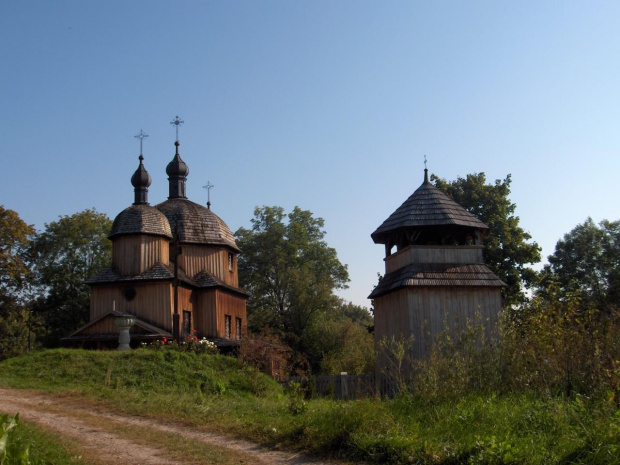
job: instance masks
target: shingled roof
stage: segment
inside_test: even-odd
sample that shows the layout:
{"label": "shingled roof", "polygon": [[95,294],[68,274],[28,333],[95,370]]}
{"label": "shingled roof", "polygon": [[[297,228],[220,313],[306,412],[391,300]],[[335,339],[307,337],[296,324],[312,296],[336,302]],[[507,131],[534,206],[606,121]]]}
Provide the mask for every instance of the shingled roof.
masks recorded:
{"label": "shingled roof", "polygon": [[183,198],[172,198],[159,204],[155,207],[164,214],[167,218],[173,231],[178,233],[180,243],[186,243],[208,245],[220,245],[225,246],[234,251],[239,252],[232,233],[227,224],[209,209],[203,206]]}
{"label": "shingled roof", "polygon": [[370,235],[375,243],[385,243],[390,233],[403,228],[452,225],[463,226],[479,229],[489,230],[485,224],[429,182],[428,177],[428,172],[425,168],[425,175],[423,184],[393,213]]}
{"label": "shingled roof", "polygon": [[165,215],[155,208],[147,204],[134,204],[124,210],[115,217],[109,239],[120,235],[139,234],[148,234],[157,235],[172,239],[172,235],[170,225]]}
{"label": "shingled roof", "polygon": [[[174,267],[171,265],[165,265],[162,263],[156,263],[153,267],[138,275],[121,275],[115,267],[113,266],[107,268],[97,275],[84,282],[89,285],[98,284],[107,284],[124,282],[149,281],[164,281],[174,279]],[[193,279],[185,274],[183,270],[178,268],[178,276],[179,280],[193,286],[198,287],[198,283]]]}
{"label": "shingled roof", "polygon": [[[112,266],[107,268],[96,276],[85,282],[89,285],[136,282],[155,281],[172,281],[174,277],[174,267],[171,265],[165,265],[162,263],[158,263],[140,275],[121,275],[116,268]],[[205,270],[199,272],[193,278],[187,275],[183,270],[179,268],[178,273],[179,280],[196,288],[219,288],[227,290],[246,297],[250,295],[244,289],[231,286],[220,280]]]}
{"label": "shingled roof", "polygon": [[405,266],[385,276],[373,291],[368,298],[374,299],[403,287],[414,286],[426,286],[430,287],[445,286],[501,287],[505,285],[485,264],[453,264],[431,263],[417,263]]}
{"label": "shingled roof", "polygon": [[223,288],[246,297],[249,296],[249,293],[243,289],[232,286],[227,284],[206,271],[207,270],[202,270],[193,277],[199,288]]}

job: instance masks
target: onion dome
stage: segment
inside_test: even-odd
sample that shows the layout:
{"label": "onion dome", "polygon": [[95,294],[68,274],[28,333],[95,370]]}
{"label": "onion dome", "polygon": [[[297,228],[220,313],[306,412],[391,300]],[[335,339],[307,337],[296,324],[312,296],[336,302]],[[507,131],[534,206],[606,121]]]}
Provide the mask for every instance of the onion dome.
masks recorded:
{"label": "onion dome", "polygon": [[144,157],[141,154],[139,157],[140,162],[139,166],[131,178],[131,182],[134,187],[135,197],[134,204],[148,204],[148,188],[151,184],[151,178],[148,172],[145,168],[143,164]]}
{"label": "onion dome", "polygon": [[172,229],[178,236],[180,242],[189,244],[212,245],[223,246],[235,252],[240,251],[235,242],[233,234],[225,222],[209,209],[199,204],[193,202],[187,199],[177,198],[172,198],[154,207],[165,215],[169,222]]}
{"label": "onion dome", "polygon": [[122,235],[144,234],[162,236],[170,240],[173,238],[170,225],[165,215],[155,208],[146,204],[134,204],[119,213],[115,219],[112,228],[109,239]]}
{"label": "onion dome", "polygon": [[429,230],[437,233],[439,238],[444,239],[443,236],[451,237],[455,234],[460,235],[475,231],[485,234],[489,227],[429,182],[427,169],[425,169],[425,175],[423,184],[370,235],[375,243],[404,245],[418,243],[428,237]]}
{"label": "onion dome", "polygon": [[186,198],[186,187],[185,185],[187,176],[189,173],[189,169],[186,163],[180,158],[179,149],[180,142],[175,140],[176,153],[172,161],[166,166],[166,173],[168,174],[169,186],[169,199],[178,198]]}

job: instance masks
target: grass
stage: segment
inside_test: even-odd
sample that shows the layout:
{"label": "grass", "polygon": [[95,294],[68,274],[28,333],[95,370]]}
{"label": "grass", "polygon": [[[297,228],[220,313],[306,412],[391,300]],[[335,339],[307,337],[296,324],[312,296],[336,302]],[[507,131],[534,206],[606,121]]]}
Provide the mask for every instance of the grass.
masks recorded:
{"label": "grass", "polygon": [[[8,464],[15,463],[29,463],[33,465],[45,464],[66,465],[85,465],[89,463],[79,454],[79,448],[74,441],[46,431],[30,423],[18,420],[17,426],[9,432],[5,458],[0,453],[0,462],[4,458]],[[0,424],[9,421],[9,416],[0,414]],[[23,461],[24,454],[27,450],[27,461]]]}
{"label": "grass", "polygon": [[370,463],[468,464],[620,464],[620,414],[614,400],[593,400],[580,395],[569,399],[524,393],[504,395],[475,395],[432,402],[406,395],[387,401],[369,399],[345,402],[317,399],[308,400],[303,409],[291,409],[291,397],[274,381],[250,368],[241,366],[234,358],[167,351],[141,350],[122,352],[105,352],[59,349],[30,354],[0,362],[0,385],[5,387],[49,390],[64,395],[101,403],[120,411],[198,426],[204,426],[211,430],[241,436],[280,448],[288,448]]}

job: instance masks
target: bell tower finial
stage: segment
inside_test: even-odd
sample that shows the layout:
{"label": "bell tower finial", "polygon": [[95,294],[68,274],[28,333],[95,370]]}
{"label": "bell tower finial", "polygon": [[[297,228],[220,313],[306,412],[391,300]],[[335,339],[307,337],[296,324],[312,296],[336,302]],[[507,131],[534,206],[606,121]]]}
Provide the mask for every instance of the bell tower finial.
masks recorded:
{"label": "bell tower finial", "polygon": [[424,167],[425,165],[424,174],[424,184],[428,184],[429,182],[428,176],[427,161],[427,157],[425,153],[424,158]]}

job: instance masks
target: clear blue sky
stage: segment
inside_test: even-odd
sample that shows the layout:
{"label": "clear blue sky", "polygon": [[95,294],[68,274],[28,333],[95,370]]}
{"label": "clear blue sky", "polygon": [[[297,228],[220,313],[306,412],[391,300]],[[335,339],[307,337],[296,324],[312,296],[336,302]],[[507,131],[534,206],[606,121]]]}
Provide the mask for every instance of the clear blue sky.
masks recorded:
{"label": "clear blue sky", "polygon": [[210,180],[212,208],[233,229],[249,227],[255,206],[278,205],[289,211],[297,205],[325,219],[326,239],[350,270],[350,289],[340,295],[363,306],[383,266],[384,246],[373,244],[370,234],[422,183],[425,153],[430,172],[449,180],[475,172],[485,172],[490,181],[513,174],[512,195],[522,225],[542,247],[544,257],[552,253],[557,240],[586,218],[620,220],[617,180],[620,170],[620,2],[614,1],[317,1],[4,1],[0,2],[0,125],[2,164],[0,202],[40,230],[60,216],[94,207],[112,217],[134,201],[130,178],[138,164],[139,142],[133,137],[141,128],[149,135],[144,144],[145,164],[153,179],[148,197],[153,205],[167,198],[165,167],[174,154],[174,128],[168,123],[178,114],[185,122],[180,131],[181,154],[190,169],[187,187],[188,198],[206,204],[205,183]]}

